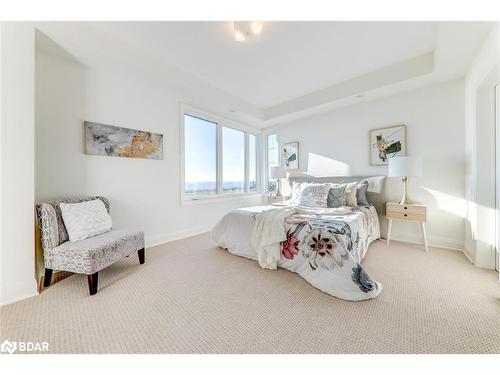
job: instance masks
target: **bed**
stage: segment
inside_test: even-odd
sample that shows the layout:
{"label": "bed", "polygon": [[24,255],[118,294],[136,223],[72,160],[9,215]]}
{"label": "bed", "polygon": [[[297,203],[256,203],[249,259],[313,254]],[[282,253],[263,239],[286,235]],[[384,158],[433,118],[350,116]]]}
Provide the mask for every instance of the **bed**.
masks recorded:
{"label": "bed", "polygon": [[218,245],[232,254],[256,260],[264,268],[282,268],[298,274],[313,286],[333,296],[350,301],[359,301],[377,297],[382,290],[382,285],[369,277],[361,265],[371,243],[380,238],[380,229],[377,211],[377,207],[383,208],[382,188],[383,176],[359,176],[312,179],[294,178],[290,180],[299,182],[340,183],[365,180],[369,182],[367,197],[370,204],[366,206],[330,208],[308,208],[285,204],[250,207],[233,210],[226,214],[213,229],[211,235]]}

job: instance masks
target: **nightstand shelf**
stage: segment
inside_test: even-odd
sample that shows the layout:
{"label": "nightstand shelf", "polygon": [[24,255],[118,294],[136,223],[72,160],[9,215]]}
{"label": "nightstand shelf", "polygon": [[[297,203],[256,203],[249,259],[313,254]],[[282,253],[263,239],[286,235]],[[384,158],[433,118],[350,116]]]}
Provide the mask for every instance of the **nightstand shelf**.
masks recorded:
{"label": "nightstand shelf", "polygon": [[419,204],[402,204],[394,202],[387,202],[386,207],[386,218],[389,220],[388,225],[387,240],[387,244],[389,244],[392,227],[393,220],[404,221],[416,222],[420,224],[421,229],[424,242],[425,250],[428,251],[428,247],[427,240],[425,224],[426,222],[427,210],[425,205]]}

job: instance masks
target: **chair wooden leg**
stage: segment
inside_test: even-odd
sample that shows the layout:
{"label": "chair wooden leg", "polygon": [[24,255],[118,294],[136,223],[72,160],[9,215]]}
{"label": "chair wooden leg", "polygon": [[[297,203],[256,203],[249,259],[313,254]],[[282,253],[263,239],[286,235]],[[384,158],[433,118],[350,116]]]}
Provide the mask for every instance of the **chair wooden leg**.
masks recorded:
{"label": "chair wooden leg", "polygon": [[50,286],[52,277],[53,270],[51,269],[45,268],[44,281],[44,282],[43,286],[46,288]]}
{"label": "chair wooden leg", "polygon": [[97,293],[98,287],[98,272],[95,273],[90,275],[87,275],[88,279],[89,291],[90,295],[94,295]]}
{"label": "chair wooden leg", "polygon": [[138,251],[139,263],[142,264],[146,263],[145,262],[145,249],[143,248],[139,250]]}

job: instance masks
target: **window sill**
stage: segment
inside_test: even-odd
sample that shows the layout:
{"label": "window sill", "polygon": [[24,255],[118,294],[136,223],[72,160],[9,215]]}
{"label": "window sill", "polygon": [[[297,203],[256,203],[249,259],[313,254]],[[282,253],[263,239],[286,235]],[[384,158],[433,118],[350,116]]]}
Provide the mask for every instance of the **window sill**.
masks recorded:
{"label": "window sill", "polygon": [[229,194],[231,193],[221,195],[200,197],[193,198],[185,197],[181,198],[181,206],[187,206],[205,204],[218,203],[237,200],[248,199],[259,197],[263,197],[263,194],[258,192],[253,193],[247,193]]}

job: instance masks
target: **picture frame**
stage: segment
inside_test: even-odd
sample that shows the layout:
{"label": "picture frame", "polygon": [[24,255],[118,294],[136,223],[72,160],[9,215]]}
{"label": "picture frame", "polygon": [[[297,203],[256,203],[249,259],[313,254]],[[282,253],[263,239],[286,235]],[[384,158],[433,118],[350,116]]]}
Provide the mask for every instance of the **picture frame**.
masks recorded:
{"label": "picture frame", "polygon": [[156,133],[133,129],[99,123],[84,121],[85,154],[90,155],[112,156],[114,157],[137,158],[163,160],[163,135]]}
{"label": "picture frame", "polygon": [[293,142],[289,142],[285,143],[281,146],[281,162],[283,166],[290,170],[294,170],[299,169],[299,144],[298,140]]}
{"label": "picture frame", "polygon": [[402,124],[401,125],[397,125],[374,129],[370,130],[369,135],[369,144],[370,166],[378,166],[387,165],[391,157],[406,156],[407,152],[407,136],[406,125]]}

